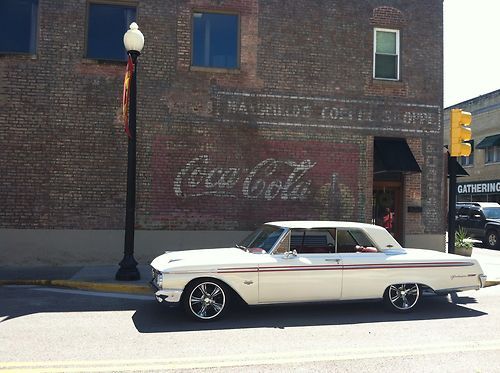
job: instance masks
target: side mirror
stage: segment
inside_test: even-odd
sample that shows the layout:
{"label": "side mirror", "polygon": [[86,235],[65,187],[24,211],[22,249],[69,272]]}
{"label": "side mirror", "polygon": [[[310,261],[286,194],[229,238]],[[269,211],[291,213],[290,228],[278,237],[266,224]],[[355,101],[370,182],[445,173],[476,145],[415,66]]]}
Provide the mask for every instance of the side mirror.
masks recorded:
{"label": "side mirror", "polygon": [[474,213],[473,218],[478,219],[482,218],[481,217],[481,215],[479,214],[475,214]]}
{"label": "side mirror", "polygon": [[284,253],[284,258],[286,259],[288,259],[293,258],[298,256],[296,255],[298,255],[296,250],[291,250],[293,251],[288,251]]}

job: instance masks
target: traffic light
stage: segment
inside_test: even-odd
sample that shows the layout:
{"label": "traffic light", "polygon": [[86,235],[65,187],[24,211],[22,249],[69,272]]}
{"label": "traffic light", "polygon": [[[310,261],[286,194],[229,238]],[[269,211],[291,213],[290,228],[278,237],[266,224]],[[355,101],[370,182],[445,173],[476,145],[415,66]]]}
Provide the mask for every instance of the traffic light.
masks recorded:
{"label": "traffic light", "polygon": [[464,142],[471,139],[471,129],[465,126],[471,125],[472,117],[471,113],[464,111],[460,109],[451,109],[450,126],[450,145],[449,149],[451,157],[468,156],[471,154],[471,144]]}

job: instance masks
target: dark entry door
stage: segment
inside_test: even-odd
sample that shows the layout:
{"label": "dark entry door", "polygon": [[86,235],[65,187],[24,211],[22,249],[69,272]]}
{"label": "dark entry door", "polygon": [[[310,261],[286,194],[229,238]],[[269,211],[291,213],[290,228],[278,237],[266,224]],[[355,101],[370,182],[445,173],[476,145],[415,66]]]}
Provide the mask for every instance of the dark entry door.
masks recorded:
{"label": "dark entry door", "polygon": [[398,242],[402,242],[403,225],[402,196],[402,183],[398,181],[374,181],[373,196],[373,215],[372,219],[373,223],[385,227],[395,237]]}

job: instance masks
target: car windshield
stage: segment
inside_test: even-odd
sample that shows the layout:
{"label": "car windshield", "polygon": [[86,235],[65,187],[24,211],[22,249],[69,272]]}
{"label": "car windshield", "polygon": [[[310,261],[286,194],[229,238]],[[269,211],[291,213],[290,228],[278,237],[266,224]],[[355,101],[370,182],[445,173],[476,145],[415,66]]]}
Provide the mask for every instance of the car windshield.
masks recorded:
{"label": "car windshield", "polygon": [[487,207],[489,208],[484,208],[484,213],[486,217],[486,218],[493,219],[500,219],[500,207]]}
{"label": "car windshield", "polygon": [[241,248],[248,249],[259,248],[265,250],[268,254],[272,248],[280,237],[284,230],[283,228],[268,225],[264,225],[253,232],[243,240],[236,246]]}

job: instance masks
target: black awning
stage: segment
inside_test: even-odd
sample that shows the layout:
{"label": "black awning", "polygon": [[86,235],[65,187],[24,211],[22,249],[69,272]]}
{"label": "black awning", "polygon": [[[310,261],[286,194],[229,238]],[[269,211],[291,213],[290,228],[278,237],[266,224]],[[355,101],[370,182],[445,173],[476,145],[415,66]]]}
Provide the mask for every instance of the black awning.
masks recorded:
{"label": "black awning", "polygon": [[489,147],[494,146],[500,145],[500,134],[495,135],[489,136],[483,139],[476,147],[476,148],[480,149],[484,149]]}
{"label": "black awning", "polygon": [[391,139],[387,138],[381,139],[376,138],[374,142],[374,173],[393,172],[416,173],[422,172],[405,139]]}
{"label": "black awning", "polygon": [[[460,163],[457,158],[455,158],[456,166],[456,176],[459,177],[466,176],[470,176],[466,170],[463,167]],[[449,170],[447,176],[449,177]],[[449,156],[448,159],[450,159]]]}
{"label": "black awning", "polygon": [[[462,166],[459,162],[457,162],[456,167],[456,175],[457,177],[464,176],[471,176],[468,173]],[[448,175],[449,177],[449,174]]]}

